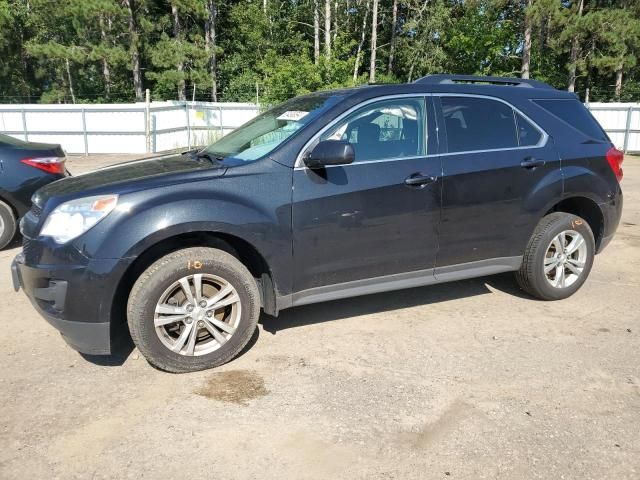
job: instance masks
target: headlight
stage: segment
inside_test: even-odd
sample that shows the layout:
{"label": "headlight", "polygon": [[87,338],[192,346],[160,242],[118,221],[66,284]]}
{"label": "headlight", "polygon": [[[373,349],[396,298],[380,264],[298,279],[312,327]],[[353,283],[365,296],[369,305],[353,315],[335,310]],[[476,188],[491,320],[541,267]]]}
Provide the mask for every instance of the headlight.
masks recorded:
{"label": "headlight", "polygon": [[82,198],[63,203],[54,209],[47,218],[40,232],[40,236],[51,236],[56,243],[65,243],[75,238],[84,233],[105,217],[115,208],[118,199],[118,195],[107,195],[105,196],[95,196]]}

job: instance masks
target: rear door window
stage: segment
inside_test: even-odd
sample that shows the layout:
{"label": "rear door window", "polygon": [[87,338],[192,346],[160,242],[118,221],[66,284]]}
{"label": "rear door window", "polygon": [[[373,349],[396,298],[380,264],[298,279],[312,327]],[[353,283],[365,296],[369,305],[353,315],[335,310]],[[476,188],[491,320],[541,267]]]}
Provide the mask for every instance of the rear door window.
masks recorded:
{"label": "rear door window", "polygon": [[607,135],[583,104],[576,99],[556,100],[544,99],[546,100],[535,100],[535,103],[542,107],[550,113],[585,135],[591,138],[599,140],[608,141]]}
{"label": "rear door window", "polygon": [[490,99],[471,97],[442,96],[441,102],[447,136],[448,152],[452,153],[457,152],[513,148],[519,147],[513,108],[501,102]]}
{"label": "rear door window", "polygon": [[538,128],[537,128],[529,121],[520,114],[516,112],[516,118],[518,134],[519,146],[534,146],[538,144],[542,138],[542,134]]}

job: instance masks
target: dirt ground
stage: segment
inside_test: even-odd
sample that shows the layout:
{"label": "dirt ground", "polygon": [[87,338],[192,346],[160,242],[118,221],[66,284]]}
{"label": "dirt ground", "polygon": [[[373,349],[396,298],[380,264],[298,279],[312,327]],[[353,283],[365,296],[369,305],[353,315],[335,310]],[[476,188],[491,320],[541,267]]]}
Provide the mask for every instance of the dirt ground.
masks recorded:
{"label": "dirt ground", "polygon": [[[597,258],[589,281],[572,299],[553,303],[536,301],[519,292],[509,274],[296,308],[283,312],[278,319],[264,316],[251,348],[235,361],[216,370],[184,375],[172,375],[153,370],[135,350],[110,357],[83,357],[68,347],[55,330],[36,314],[22,292],[12,292],[8,265],[18,249],[0,251],[0,402],[0,479],[39,478],[374,479],[502,478],[507,479],[640,479],[640,158],[627,158],[623,186],[626,197],[623,221],[612,244]],[[76,173],[92,165],[106,165],[120,157],[78,158],[70,159],[70,169]]]}

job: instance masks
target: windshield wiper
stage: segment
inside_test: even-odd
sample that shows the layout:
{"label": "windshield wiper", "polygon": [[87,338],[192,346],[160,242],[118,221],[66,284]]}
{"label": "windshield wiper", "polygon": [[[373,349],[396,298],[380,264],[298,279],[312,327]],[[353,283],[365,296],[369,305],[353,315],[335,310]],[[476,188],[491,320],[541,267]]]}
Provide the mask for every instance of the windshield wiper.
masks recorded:
{"label": "windshield wiper", "polygon": [[199,159],[204,158],[208,160],[212,163],[216,165],[220,164],[224,161],[224,157],[213,155],[207,152],[198,150],[199,149],[193,149],[195,150],[190,150],[182,153],[182,155],[188,155],[195,159]]}
{"label": "windshield wiper", "polygon": [[198,159],[199,158],[205,158],[215,164],[220,164],[224,161],[224,157],[213,155],[209,153],[205,152],[202,152],[197,154]]}

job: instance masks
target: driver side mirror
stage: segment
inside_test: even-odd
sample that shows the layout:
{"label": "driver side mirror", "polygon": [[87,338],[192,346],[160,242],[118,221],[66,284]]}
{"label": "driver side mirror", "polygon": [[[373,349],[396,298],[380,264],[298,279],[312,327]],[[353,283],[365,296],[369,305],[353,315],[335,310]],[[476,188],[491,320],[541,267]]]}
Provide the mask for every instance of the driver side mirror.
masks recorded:
{"label": "driver side mirror", "polygon": [[319,169],[327,166],[351,164],[355,159],[355,152],[351,143],[341,140],[327,140],[319,142],[305,157],[304,162],[309,169]]}

